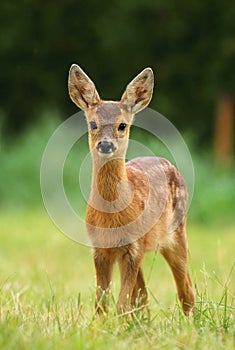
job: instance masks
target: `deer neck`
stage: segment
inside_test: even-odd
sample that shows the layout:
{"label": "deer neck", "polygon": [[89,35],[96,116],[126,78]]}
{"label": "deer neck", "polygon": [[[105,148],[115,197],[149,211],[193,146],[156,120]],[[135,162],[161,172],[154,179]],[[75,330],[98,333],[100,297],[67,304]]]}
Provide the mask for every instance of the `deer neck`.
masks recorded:
{"label": "deer neck", "polygon": [[92,187],[91,194],[92,199],[96,201],[105,201],[110,203],[117,201],[121,198],[125,201],[125,198],[129,197],[128,195],[131,191],[131,186],[128,181],[126,167],[124,158],[119,158],[115,159],[111,159],[110,161],[98,161],[93,159]]}

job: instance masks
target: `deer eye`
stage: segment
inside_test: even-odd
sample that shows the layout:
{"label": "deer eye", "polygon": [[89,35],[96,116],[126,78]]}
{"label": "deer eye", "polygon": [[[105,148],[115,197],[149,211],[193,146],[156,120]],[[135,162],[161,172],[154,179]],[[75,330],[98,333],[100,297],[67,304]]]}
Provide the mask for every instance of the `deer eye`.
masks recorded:
{"label": "deer eye", "polygon": [[124,131],[127,125],[126,123],[120,123],[119,127],[118,128],[119,131]]}
{"label": "deer eye", "polygon": [[89,122],[91,130],[93,130],[97,129],[97,125],[95,121],[91,121],[90,124]]}

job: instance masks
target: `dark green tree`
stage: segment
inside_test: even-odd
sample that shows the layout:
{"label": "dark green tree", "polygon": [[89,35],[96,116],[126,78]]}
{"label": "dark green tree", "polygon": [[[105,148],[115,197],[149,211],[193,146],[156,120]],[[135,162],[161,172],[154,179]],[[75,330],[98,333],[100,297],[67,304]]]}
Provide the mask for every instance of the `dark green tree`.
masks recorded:
{"label": "dark green tree", "polygon": [[18,130],[39,118],[42,110],[54,107],[61,109],[65,119],[76,110],[67,96],[67,75],[70,64],[74,62],[80,64],[96,83],[102,97],[109,99],[119,98],[126,83],[144,67],[150,66],[154,69],[156,77],[156,87],[152,106],[165,115],[180,128],[191,128],[201,135],[200,139],[208,140],[213,129],[214,107],[216,100],[225,92],[234,97],[235,75],[234,63],[235,59],[235,3],[229,0],[208,0],[204,2],[180,0],[176,1],[129,0],[109,1],[77,1],[71,0],[56,2],[52,1],[44,2],[24,0],[20,2],[3,0],[0,5],[0,39],[1,73],[0,85],[1,97],[1,114],[5,116],[5,121],[9,130]]}

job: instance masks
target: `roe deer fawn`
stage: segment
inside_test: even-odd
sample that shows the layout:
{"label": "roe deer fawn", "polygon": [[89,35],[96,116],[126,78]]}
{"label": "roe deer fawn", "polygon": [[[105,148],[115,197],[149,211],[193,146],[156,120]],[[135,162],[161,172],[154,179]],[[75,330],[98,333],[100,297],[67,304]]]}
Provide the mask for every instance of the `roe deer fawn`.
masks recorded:
{"label": "roe deer fawn", "polygon": [[127,149],[130,129],[134,115],[148,105],[152,96],[154,79],[152,70],[148,68],[144,69],[137,77],[130,82],[119,102],[101,100],[94,84],[78,65],[74,64],[70,67],[68,86],[71,99],[85,113],[89,129],[89,145],[93,163],[92,182],[91,191],[87,207],[86,222],[88,235],[92,245],[97,282],[96,307],[98,312],[107,311],[107,301],[104,294],[109,292],[113,268],[115,261],[119,265],[121,280],[121,288],[117,304],[119,312],[134,308],[137,302],[144,306],[147,302],[147,293],[141,265],[145,251],[158,249],[169,265],[173,273],[177,288],[178,296],[185,314],[189,313],[194,304],[194,294],[187,266],[186,214],[187,210],[187,190],[183,179],[175,167],[166,159],[155,157],[140,157],[125,163],[125,157]]}

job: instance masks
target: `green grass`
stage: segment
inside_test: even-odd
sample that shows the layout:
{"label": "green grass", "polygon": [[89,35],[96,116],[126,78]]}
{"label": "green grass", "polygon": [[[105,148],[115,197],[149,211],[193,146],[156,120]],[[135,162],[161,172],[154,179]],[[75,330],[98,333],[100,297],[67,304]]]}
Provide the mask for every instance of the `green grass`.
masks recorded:
{"label": "green grass", "polygon": [[153,253],[146,255],[144,262],[144,270],[150,296],[149,307],[144,311],[136,311],[131,315],[120,317],[116,312],[115,303],[119,287],[117,270],[114,277],[110,313],[106,316],[97,319],[94,314],[95,276],[90,249],[72,242],[60,233],[50,221],[45,212],[39,210],[17,212],[7,211],[2,213],[0,217],[1,250],[0,259],[1,272],[0,279],[0,349],[108,349],[137,349],[233,349],[234,345],[235,288],[234,253],[235,239],[234,230],[231,226],[223,229],[208,229],[204,226],[189,225],[188,233],[190,252],[189,264],[192,277],[197,293],[197,313],[189,318],[184,317],[177,303],[175,287],[169,268],[160,256]]}

